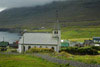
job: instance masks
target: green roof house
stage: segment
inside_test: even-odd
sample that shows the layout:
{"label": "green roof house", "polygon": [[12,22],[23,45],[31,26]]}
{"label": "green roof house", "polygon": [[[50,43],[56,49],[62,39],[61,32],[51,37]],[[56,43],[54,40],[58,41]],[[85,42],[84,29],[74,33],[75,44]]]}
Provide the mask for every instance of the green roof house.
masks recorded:
{"label": "green roof house", "polygon": [[0,43],[0,47],[7,47],[9,44],[9,42],[5,42],[3,41],[1,42]]}
{"label": "green roof house", "polygon": [[61,43],[61,47],[68,47],[69,46],[69,42],[70,41],[66,40]]}

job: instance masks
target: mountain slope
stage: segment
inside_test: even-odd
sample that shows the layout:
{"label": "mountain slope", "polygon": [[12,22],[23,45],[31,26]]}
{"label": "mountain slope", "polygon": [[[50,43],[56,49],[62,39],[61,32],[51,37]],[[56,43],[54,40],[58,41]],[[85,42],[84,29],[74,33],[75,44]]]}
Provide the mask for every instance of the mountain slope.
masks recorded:
{"label": "mountain slope", "polygon": [[13,27],[18,26],[18,27],[21,26],[29,27],[32,26],[47,26],[47,27],[51,25],[52,27],[52,25],[56,20],[56,11],[58,8],[59,12],[59,19],[63,26],[89,26],[100,25],[99,20],[100,22],[100,8],[99,10],[100,6],[100,1],[98,0],[93,1],[95,0],[72,0],[70,1],[60,1],[56,2],[56,1],[49,4],[43,5],[44,6],[28,7],[16,8],[8,9],[0,13],[0,26],[15,26]]}

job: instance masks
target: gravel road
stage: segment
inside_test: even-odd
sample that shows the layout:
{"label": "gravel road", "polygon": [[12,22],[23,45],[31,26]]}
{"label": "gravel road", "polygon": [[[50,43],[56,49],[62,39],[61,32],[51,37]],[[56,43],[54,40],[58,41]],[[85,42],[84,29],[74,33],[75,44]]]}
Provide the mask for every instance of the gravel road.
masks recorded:
{"label": "gravel road", "polygon": [[67,64],[68,63],[73,66],[78,67],[100,67],[100,65],[87,64],[81,62],[69,60],[64,60],[53,57],[49,56],[50,55],[38,54],[34,54],[34,55],[42,58],[48,61],[60,64]]}

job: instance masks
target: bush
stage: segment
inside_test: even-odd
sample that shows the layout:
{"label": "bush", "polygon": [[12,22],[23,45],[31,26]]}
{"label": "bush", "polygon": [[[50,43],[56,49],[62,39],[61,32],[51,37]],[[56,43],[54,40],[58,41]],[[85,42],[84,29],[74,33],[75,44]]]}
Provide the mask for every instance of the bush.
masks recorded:
{"label": "bush", "polygon": [[78,48],[78,50],[79,54],[83,55],[87,54],[90,55],[94,55],[98,54],[98,51],[97,50],[93,49],[90,47],[81,47],[83,48]]}
{"label": "bush", "polygon": [[63,51],[59,53],[60,56],[71,57],[72,55],[66,52]]}
{"label": "bush", "polygon": [[1,46],[0,51],[7,51],[7,48],[6,47],[2,47]]}
{"label": "bush", "polygon": [[45,48],[32,48],[27,51],[25,52],[30,53],[42,53],[40,52],[45,53],[50,52],[54,52],[54,50],[53,49]]}
{"label": "bush", "polygon": [[12,49],[11,52],[17,52],[17,50],[16,49]]}
{"label": "bush", "polygon": [[89,60],[90,64],[97,64],[97,61],[93,60]]}
{"label": "bush", "polygon": [[90,48],[97,50],[99,50],[100,52],[100,46],[93,46]]}
{"label": "bush", "polygon": [[[77,47],[68,47],[65,49],[64,50],[64,51],[68,52],[72,54],[79,55],[97,55],[98,53],[99,52],[95,49],[90,48],[92,47],[79,47],[81,48]],[[62,50],[62,51],[63,51],[63,50]]]}
{"label": "bush", "polygon": [[60,67],[69,67],[71,65],[68,63],[66,64],[60,64]]}

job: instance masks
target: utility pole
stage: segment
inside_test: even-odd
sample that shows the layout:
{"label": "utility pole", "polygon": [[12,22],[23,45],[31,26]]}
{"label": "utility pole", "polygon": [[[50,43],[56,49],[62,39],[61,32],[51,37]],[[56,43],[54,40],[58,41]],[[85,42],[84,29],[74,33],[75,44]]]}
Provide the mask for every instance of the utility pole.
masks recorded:
{"label": "utility pole", "polygon": [[24,44],[24,33],[23,35],[23,39],[22,50],[22,54],[24,54],[24,49],[25,51]]}
{"label": "utility pole", "polygon": [[4,35],[3,37],[3,43],[4,41]]}
{"label": "utility pole", "polygon": [[57,8],[56,13],[56,17],[57,29],[60,30],[60,26],[59,19],[59,12]]}

